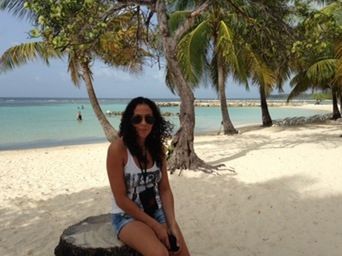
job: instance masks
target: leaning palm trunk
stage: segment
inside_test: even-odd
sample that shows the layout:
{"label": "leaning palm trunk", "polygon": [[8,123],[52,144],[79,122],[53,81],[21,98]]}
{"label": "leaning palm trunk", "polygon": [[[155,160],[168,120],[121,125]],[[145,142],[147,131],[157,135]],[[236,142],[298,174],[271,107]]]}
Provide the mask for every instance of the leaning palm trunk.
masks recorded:
{"label": "leaning palm trunk", "polygon": [[84,81],[86,86],[89,99],[94,112],[101,125],[106,137],[108,141],[112,142],[118,138],[117,132],[112,126],[107,119],[101,108],[99,104],[94,90],[91,76],[91,72],[89,68],[89,64],[87,63],[83,63],[81,64],[82,72],[82,77]]}
{"label": "leaning palm trunk", "polygon": [[224,80],[224,73],[223,68],[221,64],[218,59],[218,85],[219,89],[220,105],[222,117],[223,131],[225,135],[232,134],[237,134],[238,132],[234,127],[230,119],[228,109],[225,91]]}
{"label": "leaning palm trunk", "polygon": [[272,126],[272,121],[271,117],[269,113],[266,97],[266,94],[263,86],[259,86],[260,98],[261,103],[262,119],[262,125],[265,127]]}
{"label": "leaning palm trunk", "polygon": [[335,86],[332,86],[332,96],[333,110],[333,114],[332,119],[337,120],[335,119],[341,118],[341,113],[339,112],[337,96],[337,90]]}
{"label": "leaning palm trunk", "polygon": [[205,172],[211,172],[218,167],[207,164],[196,155],[194,148],[194,134],[195,120],[194,97],[193,93],[184,76],[177,58],[176,50],[177,42],[174,37],[170,35],[168,28],[168,22],[166,12],[165,0],[157,0],[156,11],[157,11],[159,28],[162,36],[162,42],[165,56],[170,74],[171,81],[176,87],[181,100],[179,120],[180,120],[180,127],[173,138],[171,144],[173,151],[169,159],[168,166],[171,172],[175,171],[177,169],[183,170],[184,169],[201,170]]}
{"label": "leaning palm trunk", "polygon": [[183,170],[184,169],[201,170],[205,172],[212,172],[212,170],[217,168],[206,163],[197,156],[194,149],[194,135],[195,119],[194,96],[192,91],[184,78],[177,61],[166,53],[167,59],[168,67],[173,77],[173,82],[177,84],[178,92],[181,99],[179,120],[180,122],[180,127],[174,136],[171,143],[173,150],[172,154],[168,162],[168,166],[172,174],[177,169]]}

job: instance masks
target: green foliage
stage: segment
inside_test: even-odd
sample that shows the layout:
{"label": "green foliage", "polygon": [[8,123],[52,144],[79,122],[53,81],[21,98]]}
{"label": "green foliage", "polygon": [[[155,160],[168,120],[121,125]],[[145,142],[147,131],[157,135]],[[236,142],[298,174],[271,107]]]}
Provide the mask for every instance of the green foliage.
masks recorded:
{"label": "green foliage", "polygon": [[206,60],[205,61],[207,46],[209,45],[210,31],[210,27],[208,21],[204,20],[193,30],[185,36],[183,37],[178,46],[178,58],[182,67],[183,72],[187,80],[194,85],[198,84],[202,76]]}
{"label": "green foliage", "polygon": [[336,83],[340,84],[341,86],[342,82],[342,42],[339,42],[336,47],[336,56],[337,60],[336,71]]}
{"label": "green foliage", "polygon": [[191,13],[191,11],[186,10],[182,11],[184,10],[180,11],[176,11],[170,14],[169,17],[169,21],[168,19],[169,24],[169,28],[171,32],[174,32],[185,20]]}
{"label": "green foliage", "polygon": [[103,19],[106,8],[102,1],[88,0],[71,0],[57,1],[35,0],[29,0],[31,1],[26,1],[24,7],[36,14],[36,21],[37,28],[31,31],[32,36],[41,36],[56,49],[86,51],[92,48],[93,45],[104,32],[107,25]]}
{"label": "green foliage", "polygon": [[[247,77],[249,76],[255,84],[265,87],[265,92],[270,92],[276,84],[281,85],[284,80],[288,78],[289,74],[289,54],[293,39],[290,32],[290,27],[286,22],[291,13],[286,1],[253,2],[239,1],[229,2],[231,1],[216,0],[211,3],[208,11],[207,11],[200,16],[200,21],[180,42],[178,46],[178,58],[182,66],[186,79],[195,86],[205,79],[208,69],[213,86],[218,90],[218,73],[217,65],[221,65],[223,72],[224,80],[230,72],[237,81],[245,83],[248,88]],[[182,20],[187,13],[183,11],[170,20],[170,24],[174,24],[176,28],[181,23],[176,20]]]}
{"label": "green foliage", "polygon": [[319,84],[328,83],[334,78],[336,69],[336,59],[326,59],[315,62],[307,69],[306,75],[310,81],[311,81],[315,84]]}
{"label": "green foliage", "polygon": [[2,72],[10,70],[16,67],[20,66],[38,58],[42,59],[47,64],[49,64],[49,58],[62,58],[62,53],[50,47],[46,43],[42,42],[32,42],[30,43],[26,43],[17,45],[10,48],[5,51],[1,57],[0,61],[1,65],[1,70]]}
{"label": "green foliage", "polygon": [[47,64],[49,58],[59,57],[63,54],[68,56],[68,70],[75,85],[79,85],[81,74],[81,70],[82,64],[89,65],[94,57],[99,57],[107,63],[119,67],[133,71],[140,71],[144,57],[151,55],[144,49],[148,48],[140,45],[140,38],[144,37],[146,33],[144,27],[138,24],[143,24],[142,15],[133,8],[123,8],[112,3],[112,1],[80,0],[17,0],[10,1],[4,0],[0,1],[0,7],[9,10],[15,14],[24,13],[30,13],[34,26],[29,35],[42,41],[30,44],[23,44],[8,50],[2,57],[2,70],[9,69],[27,62],[36,58],[42,58]]}
{"label": "green foliage", "polygon": [[321,10],[315,10],[311,12],[303,22],[303,23],[298,26],[298,33],[302,38],[294,43],[291,51],[296,59],[303,59],[304,62],[309,62],[313,59],[321,58],[332,55],[334,51],[334,45],[336,41],[340,41],[342,37],[342,3],[335,2]]}
{"label": "green foliage", "polygon": [[341,41],[342,35],[342,25],[341,21],[342,9],[342,2],[338,1],[339,2],[334,2],[320,10],[315,9],[308,13],[306,18],[298,27],[297,32],[300,36],[300,40],[296,41],[293,45],[291,50],[293,58],[293,68],[297,73],[297,74],[291,83],[294,87],[295,92],[290,94],[290,96],[298,94],[310,88],[319,88],[323,89],[342,86],[342,80],[339,74],[341,72],[340,67],[341,60],[339,59],[338,46]]}
{"label": "green foliage", "polygon": [[138,24],[143,24],[142,17],[136,10],[128,8],[124,9],[117,6],[109,1],[83,0],[63,0],[57,1],[35,0],[25,1],[24,5],[26,9],[35,14],[35,28],[30,31],[31,37],[41,37],[45,43],[54,49],[69,54],[69,70],[72,75],[72,79],[77,85],[79,82],[76,72],[78,67],[77,62],[89,63],[95,56],[99,57],[108,64],[112,65],[133,71],[139,71],[143,62],[143,58],[151,55],[139,44],[145,33],[144,27]]}
{"label": "green foliage", "polygon": [[321,93],[316,93],[312,94],[312,99],[314,99],[318,101],[324,100],[328,100],[332,98],[330,93],[326,93],[320,92]]}
{"label": "green foliage", "polygon": [[[131,11],[126,13],[123,13],[114,17],[108,22],[107,29],[99,39],[99,43],[96,52],[105,63],[118,67],[124,68],[134,72],[136,71],[140,71],[144,58],[152,55],[147,49],[146,47],[140,47],[139,41],[146,37],[146,32],[142,27],[137,26],[139,17],[136,17]],[[142,23],[141,19],[139,22]]]}
{"label": "green foliage", "polygon": [[216,45],[215,54],[217,54],[221,55],[221,60],[223,61],[223,65],[229,65],[231,68],[233,72],[238,73],[240,72],[239,61],[236,52],[237,52],[235,48],[234,41],[235,36],[233,31],[229,25],[225,22],[222,20],[219,22],[218,29],[217,39],[218,38]]}
{"label": "green foliage", "polygon": [[34,19],[35,15],[26,8],[25,7],[25,0],[0,0],[0,10],[7,10],[11,13],[12,13],[16,16],[24,18],[26,18],[29,20]]}
{"label": "green foliage", "polygon": [[290,93],[287,99],[287,103],[288,102],[292,99],[309,89],[311,87],[311,83],[306,75],[306,71],[300,71],[291,79],[290,84],[293,88]]}
{"label": "green foliage", "polygon": [[249,70],[250,76],[252,79],[253,83],[261,86],[264,87],[265,92],[266,92],[270,93],[273,86],[276,82],[276,76],[274,73],[268,66],[259,56],[259,55],[254,52],[250,46],[246,46],[244,50],[245,52],[245,56],[247,56],[247,65]]}

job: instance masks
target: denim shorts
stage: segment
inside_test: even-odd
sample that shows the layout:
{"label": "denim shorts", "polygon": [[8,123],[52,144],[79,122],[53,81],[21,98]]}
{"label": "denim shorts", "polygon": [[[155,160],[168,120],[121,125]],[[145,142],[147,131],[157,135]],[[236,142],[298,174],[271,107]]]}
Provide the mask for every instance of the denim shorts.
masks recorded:
{"label": "denim shorts", "polygon": [[[129,215],[125,213],[119,213],[115,214],[112,214],[112,224],[114,229],[117,236],[118,237],[121,230],[125,225],[135,220],[134,218]],[[157,209],[154,214],[154,219],[158,221],[160,224],[164,224],[166,223],[166,219],[165,214],[162,208]]]}

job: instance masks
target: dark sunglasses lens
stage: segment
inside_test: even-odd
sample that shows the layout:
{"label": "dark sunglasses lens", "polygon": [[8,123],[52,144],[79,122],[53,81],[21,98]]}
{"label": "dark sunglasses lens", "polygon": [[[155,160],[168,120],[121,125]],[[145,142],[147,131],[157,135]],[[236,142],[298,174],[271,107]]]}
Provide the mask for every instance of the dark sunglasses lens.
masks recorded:
{"label": "dark sunglasses lens", "polygon": [[142,116],[138,115],[134,116],[133,116],[131,120],[132,124],[139,124],[142,120]]}
{"label": "dark sunglasses lens", "polygon": [[154,124],[155,120],[156,119],[152,116],[145,116],[145,119],[146,123],[150,124]]}

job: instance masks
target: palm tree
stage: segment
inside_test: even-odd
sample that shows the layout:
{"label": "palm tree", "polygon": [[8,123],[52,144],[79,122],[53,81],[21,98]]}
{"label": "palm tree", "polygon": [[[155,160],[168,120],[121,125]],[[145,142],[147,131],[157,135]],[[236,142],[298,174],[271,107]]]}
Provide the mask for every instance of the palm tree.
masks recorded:
{"label": "palm tree", "polygon": [[[177,8],[168,8],[167,4],[178,2],[183,6],[187,6],[188,1],[177,1],[155,0],[157,1],[133,0],[128,1],[122,0],[117,1],[121,3],[137,5],[147,5],[156,12],[159,30],[163,47],[164,55],[167,63],[168,75],[168,80],[174,86],[174,90],[180,97],[181,102],[180,109],[180,128],[175,135],[172,141],[172,145],[174,150],[169,162],[170,169],[197,169],[204,168],[205,170],[212,167],[202,161],[195,153],[193,144],[194,138],[194,126],[195,122],[194,107],[194,97],[191,86],[183,72],[177,53],[177,46],[179,42],[183,37],[196,23],[198,17],[205,12],[213,1],[201,0],[192,1],[194,5],[190,8],[189,14],[179,22],[176,30],[172,31],[171,25],[169,21],[170,14]],[[230,0],[225,1],[239,16],[249,20],[249,13],[239,6],[244,3],[253,7],[257,5],[263,14],[270,15],[274,18],[274,22],[279,22],[278,18],[273,16],[266,3],[237,1]]]}
{"label": "palm tree", "polygon": [[341,54],[340,49],[340,40],[342,33],[341,27],[342,21],[338,15],[342,10],[342,4],[335,2],[320,10],[316,10],[305,20],[300,28],[303,35],[302,40],[295,43],[293,47],[293,51],[296,58],[294,62],[294,69],[298,72],[292,80],[290,84],[294,87],[287,100],[289,100],[310,88],[325,90],[331,90],[333,107],[333,119],[341,118],[341,114],[338,108],[338,97],[340,97],[341,89],[342,85],[341,81],[340,58]]}
{"label": "palm tree", "polygon": [[249,10],[251,20],[245,23],[241,33],[244,40],[245,47],[242,47],[244,55],[246,59],[246,68],[252,83],[259,87],[260,100],[262,116],[262,122],[263,126],[271,126],[272,122],[267,103],[267,98],[274,88],[278,88],[281,92],[284,81],[289,78],[289,58],[288,49],[293,40],[291,28],[286,21],[291,13],[291,11],[288,5],[288,1],[271,1],[267,6],[262,4],[255,4]]}
{"label": "palm tree", "polygon": [[194,97],[192,89],[184,75],[181,66],[177,57],[177,45],[179,41],[185,34],[195,23],[195,19],[204,9],[208,8],[209,0],[200,5],[193,11],[190,14],[172,34],[168,20],[168,11],[166,5],[166,1],[162,0],[156,2],[156,11],[158,20],[158,24],[168,70],[169,80],[175,87],[181,101],[179,118],[180,120],[180,128],[176,133],[171,143],[173,148],[173,152],[169,160],[169,167],[171,170],[180,169],[189,169],[198,170],[200,169],[206,172],[211,172],[214,167],[207,164],[196,155],[194,148],[194,128],[195,122]]}
{"label": "palm tree", "polygon": [[[218,1],[212,1],[208,12],[202,15],[202,21],[183,38],[179,44],[179,58],[186,76],[191,83],[197,85],[207,70],[208,65],[211,70],[210,77],[219,94],[225,134],[236,133],[228,114],[225,92],[225,82],[229,73],[233,75],[235,79],[244,83],[248,89],[247,75],[253,83],[259,86],[263,126],[273,125],[268,109],[266,98],[277,83],[279,89],[288,76],[287,59],[284,42],[289,42],[288,33],[283,31],[289,27],[282,20],[289,13],[282,0],[277,4],[272,3],[268,6],[253,4],[236,6]],[[205,56],[212,59],[205,62]],[[273,15],[268,15],[270,11]]]}
{"label": "palm tree", "polygon": [[332,97],[333,113],[332,119],[341,118],[341,114],[338,108],[338,98],[340,85],[336,83],[335,77],[335,73],[337,62],[337,60],[332,58],[324,58],[326,59],[314,60],[310,63],[307,63],[307,67],[302,67],[300,71],[294,76],[290,83],[293,88],[291,92],[288,97],[288,101],[297,96],[301,93],[311,88],[316,89],[327,90],[331,90]]}
{"label": "palm tree", "polygon": [[[123,36],[119,37],[118,29],[122,28],[122,22],[127,21],[128,17],[133,15],[125,13],[109,20],[108,19],[108,13],[103,13],[104,6],[100,4],[90,3],[86,6],[69,5],[68,8],[63,9],[58,4],[54,5],[50,4],[40,5],[40,1],[32,1],[26,6],[35,11],[30,11],[24,8],[24,1],[9,1],[5,0],[0,2],[1,9],[8,9],[17,15],[29,17],[40,25],[41,32],[37,29],[33,30],[35,34],[39,34],[43,36],[43,41],[18,45],[7,50],[1,57],[1,70],[4,71],[26,63],[28,61],[38,58],[43,58],[48,65],[48,59],[56,57],[68,56],[68,70],[75,85],[80,87],[80,79],[84,80],[87,90],[88,96],[94,112],[102,127],[106,137],[110,141],[117,139],[117,132],[107,119],[100,106],[95,93],[90,65],[95,55],[100,57],[106,62],[112,65],[136,70],[146,52],[135,45],[137,27],[132,26],[124,27],[125,32]],[[65,10],[65,13],[53,14],[51,10]],[[93,18],[93,24],[89,24],[89,17]],[[57,19],[58,15],[64,19]],[[103,20],[104,16],[108,20]],[[66,26],[70,31],[66,31]],[[140,54],[135,53],[140,50]],[[108,27],[109,31],[104,30]],[[95,20],[96,16],[99,20]],[[40,7],[45,6],[45,9]]]}
{"label": "palm tree", "polygon": [[233,125],[229,116],[226,95],[226,87],[225,85],[229,72],[234,72],[235,76],[246,81],[246,75],[240,72],[240,65],[235,48],[236,44],[235,36],[226,12],[215,2],[211,4],[210,8],[206,14],[202,16],[202,21],[188,33],[183,37],[178,46],[178,57],[187,80],[194,86],[198,85],[208,73],[213,86],[216,90],[220,99],[220,105],[222,117],[223,130],[224,134],[236,134],[237,132]]}
{"label": "palm tree", "polygon": [[249,78],[253,84],[259,86],[260,101],[261,105],[262,119],[263,126],[268,126],[272,125],[272,120],[269,113],[266,99],[272,90],[274,85],[276,82],[276,76],[269,66],[264,62],[259,55],[248,42],[244,42],[241,47],[241,51],[240,55],[244,58],[244,66]]}

